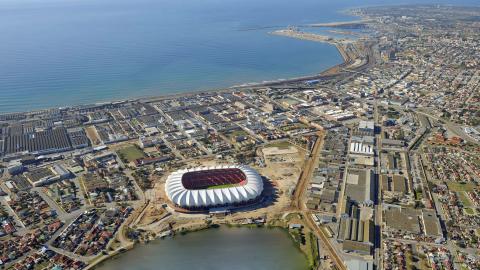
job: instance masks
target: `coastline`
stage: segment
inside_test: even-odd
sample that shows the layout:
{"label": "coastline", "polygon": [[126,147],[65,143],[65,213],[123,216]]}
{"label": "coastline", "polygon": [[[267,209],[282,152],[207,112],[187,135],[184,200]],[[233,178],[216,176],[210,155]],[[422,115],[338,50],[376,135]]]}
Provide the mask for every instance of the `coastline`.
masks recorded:
{"label": "coastline", "polygon": [[[259,83],[252,83],[245,85],[233,86],[223,89],[213,89],[205,91],[198,91],[165,95],[153,97],[147,97],[135,99],[131,99],[131,101],[145,101],[152,102],[178,97],[186,97],[199,94],[206,94],[231,91],[235,89],[239,89],[262,87],[279,85],[287,83],[292,83],[315,79],[328,79],[336,76],[339,69],[345,68],[353,63],[354,61],[345,50],[341,43],[336,42],[331,45],[335,45],[343,60],[343,62],[324,70],[318,74],[292,78],[288,79],[271,81]],[[260,228],[280,228],[286,230],[291,240],[295,243],[297,248],[301,250],[302,254],[309,260],[309,254],[300,248],[300,244],[295,239],[293,235],[289,232],[288,227],[277,225],[267,225],[245,224],[206,224],[188,229],[183,227],[172,231],[174,235],[177,234],[184,235],[190,233],[216,228],[220,226],[235,227],[250,227],[254,226]],[[145,242],[138,242],[130,241],[129,245],[117,249],[107,255],[105,255],[94,261],[89,264],[86,269],[94,269],[103,263],[122,254],[123,253],[135,248],[139,244],[144,244],[157,239],[162,239],[163,237],[157,235],[156,237]],[[104,104],[121,103],[130,101],[129,99],[125,100],[115,102],[96,104],[99,105]],[[120,233],[124,233],[123,228]],[[315,41],[319,43],[324,41]],[[141,210],[139,216],[142,212]]]}
{"label": "coastline", "polygon": [[[304,270],[371,268],[433,268],[445,265],[455,269],[480,267],[480,253],[473,252],[480,229],[459,224],[478,224],[475,191],[480,188],[480,136],[480,94],[470,90],[480,88],[480,50],[480,8],[427,4],[382,5],[341,10],[351,17],[330,15],[333,6],[347,4],[314,2],[278,4],[251,2],[255,11],[263,14],[264,3],[273,17],[242,13],[236,18],[239,8],[226,4],[234,14],[201,12],[201,23],[188,25],[193,31],[184,29],[177,11],[172,21],[179,24],[161,32],[158,12],[149,1],[134,17],[132,31],[104,14],[111,11],[111,3],[99,13],[112,27],[100,28],[111,46],[95,45],[84,50],[73,50],[72,57],[79,66],[71,68],[68,60],[55,62],[41,72],[33,58],[24,57],[33,70],[16,64],[15,43],[6,43],[6,69],[0,79],[0,196],[4,205],[2,235],[4,255],[0,259],[0,270],[49,268],[100,270],[135,269],[201,270],[220,269],[238,270],[253,269]],[[125,55],[105,65],[100,65],[115,52],[116,45]],[[252,33],[232,32],[232,25],[249,26]],[[454,160],[459,172],[454,178],[447,176]],[[63,57],[60,49],[44,54],[48,58]],[[91,61],[81,57],[86,51],[99,56]],[[413,207],[415,211],[398,217],[397,212]],[[63,34],[53,32],[51,44],[64,46],[53,38]],[[82,13],[78,18],[98,23]],[[95,42],[94,26],[87,33]],[[124,39],[115,39],[116,29]],[[128,4],[121,12],[139,4]],[[205,19],[212,22],[207,28],[203,23]],[[204,2],[198,6],[211,10]]]}
{"label": "coastline", "polygon": [[[339,75],[337,71],[346,68],[350,65],[354,64],[354,59],[350,57],[343,46],[341,42],[329,42],[317,40],[309,40],[315,42],[328,43],[331,45],[335,46],[338,52],[342,58],[342,62],[323,70],[316,74],[302,76],[285,79],[279,79],[262,82],[251,82],[238,85],[234,85],[226,88],[213,89],[207,90],[192,91],[158,96],[144,97],[133,99],[131,101],[151,102],[180,97],[186,97],[194,95],[228,92],[235,90],[240,90],[250,88],[256,88],[274,86],[291,83],[296,83],[308,80],[320,79],[329,80]],[[367,62],[356,68],[363,69],[363,67],[369,65],[372,59],[368,59]],[[127,102],[128,100],[124,100],[121,102]],[[108,105],[112,103],[104,103]]]}
{"label": "coastline", "polygon": [[[253,88],[273,86],[277,86],[282,84],[299,82],[307,80],[319,79],[323,79],[327,80],[332,78],[333,73],[338,69],[344,68],[350,64],[352,64],[352,60],[345,51],[340,42],[325,41],[319,40],[310,40],[308,41],[326,43],[335,46],[342,59],[340,63],[322,70],[317,73],[301,76],[282,79],[276,79],[259,82],[247,82],[220,88],[214,88],[206,90],[192,90],[170,94],[152,95],[134,97],[130,98],[79,104],[54,107],[46,107],[42,109],[37,109],[30,111],[24,111],[0,112],[0,115],[29,114],[39,113],[51,110],[62,109],[71,109],[73,110],[84,107],[91,107],[129,102],[134,102],[138,101],[143,102],[153,102],[172,98],[185,97],[201,94],[206,94],[226,92],[234,90],[240,90],[248,88]],[[351,22],[356,23],[364,20],[354,20]],[[338,22],[341,23],[348,23],[348,21],[344,22]]]}
{"label": "coastline", "polygon": [[[305,81],[318,79],[325,80],[333,79],[344,74],[343,69],[354,66],[360,55],[356,57],[351,55],[347,50],[345,43],[330,40],[314,39],[308,39],[309,41],[327,43],[335,46],[338,52],[342,58],[342,62],[327,68],[315,74],[297,77],[260,82],[253,82],[230,86],[230,87],[205,90],[192,91],[154,96],[141,97],[86,104],[68,106],[60,108],[71,110],[79,109],[85,107],[89,107],[102,106],[112,104],[120,104],[128,102],[153,102],[167,99],[192,96],[202,94],[210,94],[215,93],[230,92],[234,90],[239,90],[284,85],[282,84],[300,83]],[[104,262],[136,247],[137,243],[126,238],[125,231],[129,226],[138,216],[132,215],[121,227],[116,237],[122,239],[120,247],[105,254],[100,254],[84,269],[95,269]],[[220,226],[251,227],[251,224],[205,224],[203,225],[189,229],[174,231],[179,234],[185,234],[198,231],[210,229],[216,226]],[[60,107],[23,112],[14,112],[4,113],[0,112],[0,115],[11,115],[24,113],[27,114],[33,114],[57,109]],[[289,232],[288,227],[276,225],[263,225],[262,228],[277,227],[282,228]],[[358,67],[360,69],[371,64],[367,61]],[[289,233],[289,237],[297,243],[290,232]],[[287,36],[285,37],[292,38],[303,39],[298,37]],[[108,244],[108,248],[112,245],[113,241]],[[156,239],[161,238],[157,234]],[[356,46],[352,42],[351,46]],[[140,209],[139,214],[143,213]],[[303,250],[301,251],[307,256]]]}
{"label": "coastline", "polygon": [[200,94],[206,94],[228,92],[236,89],[240,90],[248,88],[256,88],[261,87],[274,86],[286,83],[291,83],[308,80],[316,79],[325,76],[333,70],[339,67],[343,67],[348,64],[349,60],[346,56],[343,49],[339,45],[331,44],[336,47],[337,50],[342,58],[342,62],[336,65],[327,68],[315,74],[283,79],[277,79],[261,82],[249,82],[238,85],[234,85],[221,88],[214,88],[207,90],[192,90],[177,93],[138,97],[132,98],[112,100],[66,106],[52,107],[47,107],[47,108],[28,111],[0,112],[0,115],[31,114],[39,113],[51,110],[62,109],[70,109],[75,110],[84,107],[91,107],[130,102],[152,102],[175,98],[192,96]]}

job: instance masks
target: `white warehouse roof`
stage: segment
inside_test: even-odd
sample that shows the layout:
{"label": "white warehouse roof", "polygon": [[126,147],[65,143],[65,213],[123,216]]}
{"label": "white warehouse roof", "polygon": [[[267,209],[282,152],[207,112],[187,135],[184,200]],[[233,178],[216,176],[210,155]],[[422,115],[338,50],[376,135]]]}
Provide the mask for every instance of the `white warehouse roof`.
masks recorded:
{"label": "white warehouse roof", "polygon": [[372,145],[360,143],[358,142],[353,142],[351,143],[350,144],[350,152],[352,153],[368,155],[372,155],[374,154],[373,147]]}

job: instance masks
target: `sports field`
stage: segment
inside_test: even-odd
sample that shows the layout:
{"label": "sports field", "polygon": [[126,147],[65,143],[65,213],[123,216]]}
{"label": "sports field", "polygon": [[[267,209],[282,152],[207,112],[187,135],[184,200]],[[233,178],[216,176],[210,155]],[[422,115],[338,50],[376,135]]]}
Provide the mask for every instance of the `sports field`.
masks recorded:
{"label": "sports field", "polygon": [[228,188],[238,186],[238,184],[221,184],[223,185],[218,185],[210,186],[206,189],[215,189]]}
{"label": "sports field", "polygon": [[118,154],[122,160],[126,160],[127,162],[131,162],[141,158],[145,157],[145,153],[139,148],[135,145],[130,145],[117,151]]}

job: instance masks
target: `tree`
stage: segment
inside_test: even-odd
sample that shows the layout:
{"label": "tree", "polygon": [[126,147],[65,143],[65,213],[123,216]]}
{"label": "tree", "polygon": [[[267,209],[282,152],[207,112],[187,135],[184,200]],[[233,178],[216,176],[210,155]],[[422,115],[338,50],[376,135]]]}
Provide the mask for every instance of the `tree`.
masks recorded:
{"label": "tree", "polygon": [[75,199],[77,196],[77,189],[75,183],[72,181],[70,181],[70,186],[72,189],[74,196]]}
{"label": "tree", "polygon": [[57,185],[57,195],[59,198],[61,202],[63,202],[62,198],[63,192],[60,187],[61,186]]}

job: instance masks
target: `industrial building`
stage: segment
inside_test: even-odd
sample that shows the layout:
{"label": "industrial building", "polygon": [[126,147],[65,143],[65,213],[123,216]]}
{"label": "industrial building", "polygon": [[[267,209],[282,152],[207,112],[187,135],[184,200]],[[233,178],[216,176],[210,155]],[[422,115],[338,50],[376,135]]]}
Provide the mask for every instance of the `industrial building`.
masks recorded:
{"label": "industrial building", "polygon": [[370,156],[374,155],[374,146],[372,145],[355,142],[352,142],[350,145],[350,152],[352,153],[366,155]]}
{"label": "industrial building", "polygon": [[373,121],[360,121],[359,123],[358,130],[361,132],[367,133],[364,135],[367,135],[374,136],[375,126]]}
{"label": "industrial building", "polygon": [[[5,154],[12,154],[20,152],[27,152],[41,155],[42,154],[47,154],[67,151],[72,149],[71,139],[65,128],[61,127],[62,128],[57,128],[34,132],[26,133],[22,131],[14,132],[10,132],[10,135],[6,136],[4,142],[4,150]],[[75,132],[71,133],[74,139],[74,146],[77,148],[88,146],[88,140],[85,135],[81,136],[83,131],[79,132]]]}
{"label": "industrial building", "polygon": [[24,174],[25,176],[32,186],[41,186],[52,183],[56,181],[62,180],[68,178],[71,174],[70,172],[58,164],[54,164],[54,165],[46,167],[37,168]]}
{"label": "industrial building", "polygon": [[372,170],[366,169],[349,169],[348,172],[346,182],[345,196],[354,201],[360,203],[373,204],[374,194],[374,175]]}

